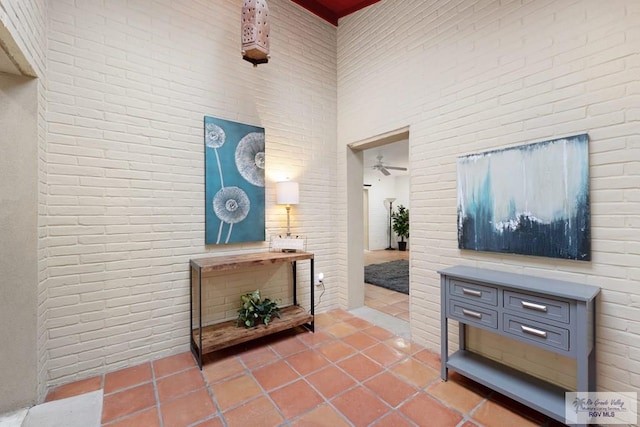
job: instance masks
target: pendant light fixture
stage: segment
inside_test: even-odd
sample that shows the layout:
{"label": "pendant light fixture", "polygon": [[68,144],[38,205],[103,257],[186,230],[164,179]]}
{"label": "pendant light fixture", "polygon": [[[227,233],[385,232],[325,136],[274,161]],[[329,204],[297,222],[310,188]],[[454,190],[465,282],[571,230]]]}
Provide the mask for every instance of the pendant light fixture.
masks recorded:
{"label": "pendant light fixture", "polygon": [[242,14],[241,19],[241,31],[242,51],[243,59],[248,61],[257,66],[258,64],[267,63],[269,59],[269,33],[270,29],[269,20],[269,12],[266,0],[243,0]]}

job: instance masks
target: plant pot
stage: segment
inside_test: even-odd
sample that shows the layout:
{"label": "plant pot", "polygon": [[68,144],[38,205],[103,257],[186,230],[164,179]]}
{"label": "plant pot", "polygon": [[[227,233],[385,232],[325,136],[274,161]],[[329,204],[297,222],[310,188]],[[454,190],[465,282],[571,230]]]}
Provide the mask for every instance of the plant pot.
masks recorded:
{"label": "plant pot", "polygon": [[399,251],[406,251],[407,243],[406,241],[399,241],[398,243],[398,247]]}

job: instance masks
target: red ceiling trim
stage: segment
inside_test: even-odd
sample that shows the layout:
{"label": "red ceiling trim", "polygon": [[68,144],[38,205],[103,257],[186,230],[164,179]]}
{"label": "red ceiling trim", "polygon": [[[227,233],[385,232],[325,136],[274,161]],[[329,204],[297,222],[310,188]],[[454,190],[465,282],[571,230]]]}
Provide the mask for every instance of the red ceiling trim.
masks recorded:
{"label": "red ceiling trim", "polygon": [[380,1],[381,0],[366,0],[359,2],[348,8],[341,11],[341,17],[348,15],[366,7],[367,7]]}
{"label": "red ceiling trim", "polygon": [[295,3],[299,5],[308,10],[314,14],[336,26],[338,25],[338,20],[339,16],[331,10],[316,1],[312,0],[291,0]]}

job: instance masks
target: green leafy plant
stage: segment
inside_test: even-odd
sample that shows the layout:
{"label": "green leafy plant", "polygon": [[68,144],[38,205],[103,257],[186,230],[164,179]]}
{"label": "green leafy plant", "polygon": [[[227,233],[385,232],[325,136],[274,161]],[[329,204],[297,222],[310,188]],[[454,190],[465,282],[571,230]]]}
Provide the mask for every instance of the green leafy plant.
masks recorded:
{"label": "green leafy plant", "polygon": [[241,296],[242,307],[238,312],[239,314],[236,323],[237,326],[243,325],[248,328],[253,327],[262,322],[267,326],[274,316],[281,317],[279,308],[276,301],[273,301],[268,298],[261,300],[260,291],[257,290],[252,293],[245,294]]}
{"label": "green leafy plant", "polygon": [[392,218],[393,222],[392,226],[393,230],[400,238],[403,243],[404,239],[409,237],[409,210],[402,205],[399,205],[397,212],[392,213]]}

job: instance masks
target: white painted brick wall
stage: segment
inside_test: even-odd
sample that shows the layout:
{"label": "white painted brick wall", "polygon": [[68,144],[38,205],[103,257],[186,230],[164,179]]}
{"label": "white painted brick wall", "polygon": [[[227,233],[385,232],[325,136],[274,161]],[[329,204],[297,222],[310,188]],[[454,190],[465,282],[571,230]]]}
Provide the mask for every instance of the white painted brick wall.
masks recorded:
{"label": "white painted brick wall", "polygon": [[[288,265],[274,265],[276,266],[255,267],[237,271],[227,272],[210,275],[203,279],[203,324],[207,325],[226,320],[236,320],[241,306],[240,295],[259,290],[262,298],[268,298],[278,302],[283,305],[292,305],[293,295],[291,290],[292,278],[292,271]],[[310,309],[309,300],[299,301],[304,308]],[[300,280],[300,283],[309,283],[308,271],[304,281]],[[197,315],[194,311],[194,320],[197,324]],[[300,262],[299,266],[309,262]]]}
{"label": "white painted brick wall", "polygon": [[[638,106],[640,102],[640,3],[634,0],[530,1],[501,2],[494,0],[470,1],[465,0],[401,1],[386,0],[341,20],[338,34],[338,125],[339,129],[338,192],[344,189],[345,165],[342,160],[346,145],[410,125],[411,165],[411,261],[412,265],[411,326],[414,340],[438,351],[440,314],[438,269],[459,263],[593,284],[603,288],[597,307],[598,387],[603,390],[640,389],[640,290],[636,284],[640,278],[639,224],[640,150]],[[574,262],[532,257],[502,255],[458,250],[456,227],[456,157],[466,154],[584,132],[590,133],[592,262]],[[532,369],[563,385],[576,380],[562,372],[567,364],[543,357]],[[527,350],[520,346],[509,346],[510,352],[498,353],[494,356],[520,367]],[[477,347],[491,354],[500,342],[484,334]],[[339,210],[341,229],[344,233],[347,213]],[[346,303],[346,288],[339,299]],[[345,277],[345,264],[341,264],[341,277]]]}
{"label": "white painted brick wall", "polygon": [[[209,2],[133,2],[115,1],[80,2],[50,1],[48,53],[48,196],[46,205],[49,304],[48,385],[56,385],[189,349],[189,258],[269,249],[266,243],[251,243],[217,247],[204,245],[204,170],[203,115],[209,115],[266,128],[267,163],[266,212],[267,235],[282,232],[286,224],[285,208],[275,205],[274,182],[288,177],[300,181],[301,203],[292,209],[292,230],[307,237],[307,249],[315,253],[317,271],[324,271],[328,286],[337,282],[335,245],[337,233],[330,213],[335,190],[336,120],[336,29],[287,0],[271,0],[271,61],[256,68],[240,58],[240,1],[220,0]],[[241,279],[232,274],[220,295],[213,283],[208,292],[211,300],[224,299],[222,316],[235,317],[234,299],[258,287],[265,273],[251,272]],[[264,295],[291,301],[281,273],[267,283]],[[319,311],[336,306],[337,285],[324,296]],[[308,281],[308,263],[299,263],[299,281]],[[207,308],[207,320],[215,321],[221,318],[213,304]],[[308,301],[309,291],[300,290],[299,301]]]}
{"label": "white painted brick wall", "polygon": [[46,283],[46,267],[47,263],[46,252],[47,243],[46,238],[46,223],[43,218],[46,208],[46,183],[47,179],[46,168],[46,96],[47,79],[46,74],[46,48],[48,9],[46,0],[28,0],[22,1],[0,0],[0,19],[16,41],[22,53],[27,59],[38,78],[38,170],[33,172],[38,174],[39,190],[38,234],[39,238],[38,261],[38,300],[33,302],[37,305],[38,320],[37,331],[38,365],[38,396],[42,396],[46,390],[46,383],[48,356],[46,349],[47,342],[46,319],[47,298]]}

